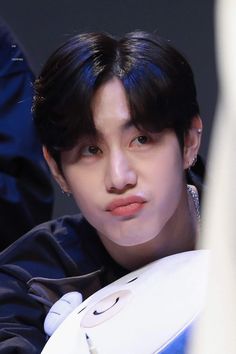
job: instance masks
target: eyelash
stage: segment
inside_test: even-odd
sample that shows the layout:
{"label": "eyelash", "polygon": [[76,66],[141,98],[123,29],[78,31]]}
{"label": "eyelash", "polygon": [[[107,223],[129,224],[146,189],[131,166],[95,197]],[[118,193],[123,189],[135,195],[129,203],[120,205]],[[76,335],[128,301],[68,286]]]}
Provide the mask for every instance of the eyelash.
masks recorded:
{"label": "eyelash", "polygon": [[[151,141],[149,140],[151,140],[149,136],[145,135],[141,135],[137,136],[134,140],[133,138],[132,142],[135,142],[136,139],[138,142],[138,145],[144,145],[149,142]],[[137,140],[140,139],[141,138],[143,139],[144,137],[146,139],[144,143],[139,141]]]}
{"label": "eyelash", "polygon": [[[84,157],[88,157],[97,155],[97,153],[99,150],[101,154],[102,152],[102,151],[98,146],[94,145],[87,145],[80,149],[80,155]],[[92,149],[91,148],[95,150],[93,152],[91,151],[86,152],[88,153],[84,153],[85,149],[90,150],[88,149]],[[96,150],[96,153],[93,153],[95,152]]]}
{"label": "eyelash", "polygon": [[[85,157],[92,157],[102,153],[102,151],[98,146],[94,145],[86,145],[80,149],[80,156]],[[146,134],[142,135],[140,135],[131,140],[131,145],[135,143],[136,142],[135,146],[136,145],[141,146],[151,142],[151,137]],[[94,151],[89,151],[89,149],[93,150]],[[84,151],[87,149],[87,152]],[[144,141],[142,141],[143,139],[144,137]],[[141,138],[141,142],[140,140]]]}

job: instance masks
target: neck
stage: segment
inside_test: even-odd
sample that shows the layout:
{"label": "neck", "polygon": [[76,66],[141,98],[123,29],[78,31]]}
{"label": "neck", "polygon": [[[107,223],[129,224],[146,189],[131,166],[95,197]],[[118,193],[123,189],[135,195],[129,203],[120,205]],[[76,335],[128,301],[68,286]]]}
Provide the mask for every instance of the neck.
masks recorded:
{"label": "neck", "polygon": [[148,242],[146,243],[133,246],[124,247],[116,244],[107,238],[102,240],[105,247],[114,260],[123,267],[129,270],[137,269],[151,262],[169,255],[192,250],[195,248],[195,243],[198,230],[198,222],[194,203],[191,196],[187,191],[186,186],[184,186],[180,202],[175,212],[158,235]]}

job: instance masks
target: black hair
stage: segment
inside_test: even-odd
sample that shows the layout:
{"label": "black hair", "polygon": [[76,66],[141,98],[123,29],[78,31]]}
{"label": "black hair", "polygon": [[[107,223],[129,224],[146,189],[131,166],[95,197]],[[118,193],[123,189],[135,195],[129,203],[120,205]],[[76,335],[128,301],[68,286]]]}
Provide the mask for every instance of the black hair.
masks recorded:
{"label": "black hair", "polygon": [[192,118],[200,113],[196,95],[196,91],[193,74],[190,66],[184,57],[165,40],[154,33],[135,31],[120,38],[116,38],[106,33],[87,33],[77,35],[71,38],[54,52],[48,60],[35,84],[35,94],[33,108],[35,122],[42,141],[56,161],[60,166],[60,151],[73,148],[77,143],[79,138],[84,135],[96,133],[91,110],[91,100],[98,87],[114,76],[120,79],[125,89],[130,108],[131,118],[134,125],[152,131],[161,131],[167,128],[175,131],[182,147],[184,135],[190,127]]}

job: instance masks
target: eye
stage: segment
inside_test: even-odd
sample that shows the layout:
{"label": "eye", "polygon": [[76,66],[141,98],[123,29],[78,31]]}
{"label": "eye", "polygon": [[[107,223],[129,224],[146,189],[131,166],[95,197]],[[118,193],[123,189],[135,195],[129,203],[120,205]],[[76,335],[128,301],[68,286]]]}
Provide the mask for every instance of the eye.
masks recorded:
{"label": "eye", "polygon": [[150,140],[151,139],[147,136],[145,135],[141,135],[132,140],[132,144],[136,145],[138,146],[147,144]]}
{"label": "eye", "polygon": [[143,135],[144,136],[139,136],[137,139],[137,140],[140,144],[144,144],[147,143],[148,139],[148,137]]}
{"label": "eye", "polygon": [[90,156],[94,156],[99,154],[102,153],[101,149],[97,146],[93,145],[89,145],[87,146],[83,146],[85,147],[81,148],[80,152],[81,156],[89,157]]}

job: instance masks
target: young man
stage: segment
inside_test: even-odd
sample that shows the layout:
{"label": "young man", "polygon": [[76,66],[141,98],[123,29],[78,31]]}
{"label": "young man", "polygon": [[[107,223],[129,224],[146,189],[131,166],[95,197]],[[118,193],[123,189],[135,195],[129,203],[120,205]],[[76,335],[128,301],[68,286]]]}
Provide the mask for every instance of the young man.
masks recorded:
{"label": "young man", "polygon": [[55,178],[64,192],[73,195],[82,215],[68,216],[40,225],[16,242],[1,255],[1,314],[0,353],[40,353],[47,339],[43,329],[44,320],[50,306],[65,293],[73,290],[78,291],[86,298],[97,290],[128,272],[167,255],[194,249],[199,225],[199,213],[197,189],[186,184],[186,172],[196,160],[201,138],[202,124],[200,119],[193,76],[190,66],[182,56],[166,42],[157,36],[143,32],[133,32],[120,39],[101,33],[84,34],[73,37],[57,50],[49,59],[36,83],[34,106],[35,122],[44,147],[44,155]]}

